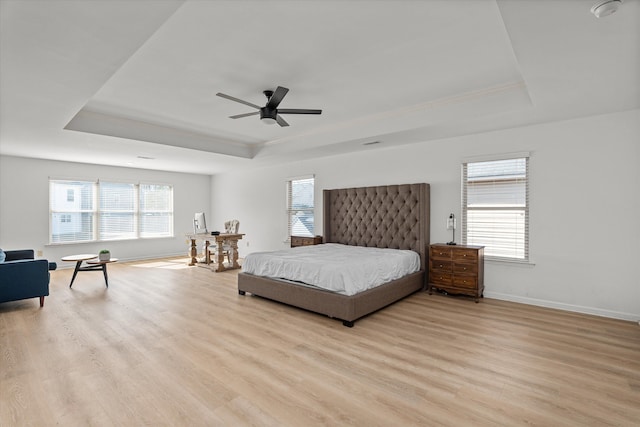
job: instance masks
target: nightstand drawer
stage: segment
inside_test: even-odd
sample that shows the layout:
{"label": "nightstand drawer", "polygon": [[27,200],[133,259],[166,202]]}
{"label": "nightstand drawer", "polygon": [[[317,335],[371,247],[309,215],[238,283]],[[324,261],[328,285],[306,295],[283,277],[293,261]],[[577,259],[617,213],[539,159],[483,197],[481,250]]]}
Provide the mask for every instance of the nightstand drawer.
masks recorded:
{"label": "nightstand drawer", "polygon": [[450,286],[452,283],[452,278],[451,274],[445,273],[439,272],[441,273],[436,273],[434,272],[430,277],[430,282],[436,285],[445,285]]}
{"label": "nightstand drawer", "polygon": [[431,265],[432,271],[437,272],[442,272],[451,273],[453,265],[452,261],[446,260],[431,259]]}
{"label": "nightstand drawer", "polygon": [[321,244],[323,239],[322,236],[306,237],[308,236],[291,236],[290,239],[291,243],[291,247],[305,246],[312,245]]}
{"label": "nightstand drawer", "polygon": [[451,249],[447,248],[437,247],[431,247],[430,250],[430,255],[431,259],[443,259],[448,260],[452,258],[452,253]]}
{"label": "nightstand drawer", "polygon": [[465,288],[476,289],[478,282],[476,276],[471,276],[457,275],[453,277],[453,286]]}
{"label": "nightstand drawer", "polygon": [[469,263],[463,263],[455,262],[453,265],[453,272],[457,274],[471,274],[476,275],[478,272],[478,264],[476,263],[473,264]]}
{"label": "nightstand drawer", "polygon": [[468,249],[458,249],[453,253],[453,257],[456,262],[464,262],[477,263],[478,257],[477,251]]}

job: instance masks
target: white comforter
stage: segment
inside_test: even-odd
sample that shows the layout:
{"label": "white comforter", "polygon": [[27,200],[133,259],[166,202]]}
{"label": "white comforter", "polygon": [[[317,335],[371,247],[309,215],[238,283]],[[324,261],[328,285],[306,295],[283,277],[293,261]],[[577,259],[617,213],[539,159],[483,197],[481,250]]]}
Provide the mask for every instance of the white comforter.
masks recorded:
{"label": "white comforter", "polygon": [[271,252],[255,252],[246,256],[242,265],[242,271],[254,275],[298,281],[346,295],[352,295],[420,270],[420,259],[416,252],[408,250],[386,249],[344,245],[329,243],[320,245],[306,246]]}

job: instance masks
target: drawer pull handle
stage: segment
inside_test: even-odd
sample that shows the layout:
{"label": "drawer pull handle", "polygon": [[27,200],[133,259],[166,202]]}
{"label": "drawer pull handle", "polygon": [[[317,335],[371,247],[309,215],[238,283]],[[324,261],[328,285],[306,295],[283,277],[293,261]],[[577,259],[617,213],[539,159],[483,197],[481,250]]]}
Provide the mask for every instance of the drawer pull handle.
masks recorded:
{"label": "drawer pull handle", "polygon": [[468,255],[464,254],[463,253],[463,257],[466,257]]}
{"label": "drawer pull handle", "polygon": [[443,265],[441,264],[438,266],[441,268],[443,268]]}

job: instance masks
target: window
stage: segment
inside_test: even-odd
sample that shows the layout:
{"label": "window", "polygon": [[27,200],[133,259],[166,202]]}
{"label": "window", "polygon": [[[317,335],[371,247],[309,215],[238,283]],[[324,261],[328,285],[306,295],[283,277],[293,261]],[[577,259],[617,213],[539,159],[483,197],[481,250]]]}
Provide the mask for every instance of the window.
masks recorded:
{"label": "window", "polygon": [[98,240],[110,240],[133,239],[137,237],[137,213],[136,186],[132,184],[100,182],[99,187],[99,217]]}
{"label": "window", "polygon": [[151,237],[168,237],[173,235],[173,196],[172,188],[166,185],[142,184],[139,187],[140,196],[139,201],[139,235],[144,238]]}
{"label": "window", "polygon": [[[95,240],[93,232],[96,212],[94,196],[96,183],[83,181],[50,181],[50,243],[63,243]],[[73,193],[73,197],[68,196]]]}
{"label": "window", "polygon": [[288,236],[294,235],[310,237],[314,236],[314,176],[297,178],[287,181],[287,206]]}
{"label": "window", "polygon": [[173,188],[167,185],[61,180],[50,180],[50,243],[71,243],[173,236]]}
{"label": "window", "polygon": [[462,240],[464,244],[485,246],[485,255],[489,258],[514,261],[528,261],[529,257],[528,243],[529,237],[529,226],[528,173],[529,157],[528,153],[521,153],[515,157],[496,160],[462,163]]}

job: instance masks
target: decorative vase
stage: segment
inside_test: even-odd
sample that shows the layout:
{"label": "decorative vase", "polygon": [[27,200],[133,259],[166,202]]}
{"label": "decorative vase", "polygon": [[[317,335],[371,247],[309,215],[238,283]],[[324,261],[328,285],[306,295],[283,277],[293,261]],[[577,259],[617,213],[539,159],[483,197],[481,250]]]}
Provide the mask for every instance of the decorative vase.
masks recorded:
{"label": "decorative vase", "polygon": [[99,253],[99,260],[102,261],[109,261],[110,259],[110,253],[108,252],[104,253]]}

